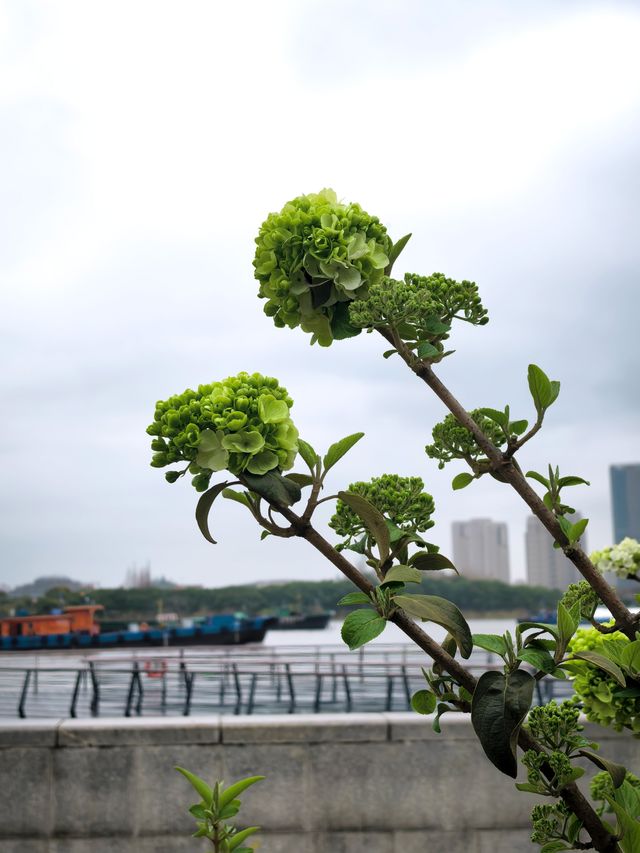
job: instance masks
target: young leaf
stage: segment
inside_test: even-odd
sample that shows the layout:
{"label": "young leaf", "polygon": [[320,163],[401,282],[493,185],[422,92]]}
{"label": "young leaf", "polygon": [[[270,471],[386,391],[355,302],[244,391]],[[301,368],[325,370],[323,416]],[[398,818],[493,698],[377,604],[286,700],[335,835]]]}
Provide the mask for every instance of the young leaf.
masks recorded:
{"label": "young leaf", "polygon": [[323,460],[325,472],[335,465],[364,435],[363,431],[348,436],[333,444],[329,448]]}
{"label": "young leaf", "polygon": [[397,349],[391,349],[384,352],[383,353],[383,358],[387,359],[392,355],[398,353]]}
{"label": "young leaf", "polygon": [[266,778],[262,775],[258,775],[245,778],[231,785],[221,792],[219,799],[219,807],[222,808],[235,799],[245,790],[252,785]]}
{"label": "young leaf", "polygon": [[209,530],[208,521],[208,516],[212,505],[217,497],[227,486],[229,481],[225,481],[212,487],[202,494],[197,504],[195,515],[198,526],[204,538],[213,544],[217,544],[216,540],[214,540]]}
{"label": "young leaf", "polygon": [[554,672],[557,664],[546,649],[526,647],[517,653],[517,658],[530,664],[536,669],[548,673]]}
{"label": "young leaf", "polygon": [[341,634],[343,640],[348,646],[351,651],[355,650],[380,635],[386,626],[386,620],[379,616],[378,612],[371,610],[359,610],[349,613],[346,617],[342,627]]}
{"label": "young leaf", "polygon": [[191,784],[200,796],[205,804],[210,807],[213,797],[213,790],[204,780],[182,767],[176,766],[175,769],[183,775]]}
{"label": "young leaf", "polygon": [[312,485],[314,482],[314,478],[308,474],[298,473],[287,473],[286,478],[294,482],[294,483],[302,488],[306,486]]}
{"label": "young leaf", "polygon": [[490,634],[472,634],[472,640],[474,645],[487,651],[498,654],[502,657],[506,656],[507,650],[505,641],[502,636]]}
{"label": "young leaf", "polygon": [[535,681],[532,676],[521,670],[517,670],[508,675],[493,671],[485,672],[480,676],[473,695],[471,717],[473,727],[489,760],[502,772],[516,779],[517,774],[516,746],[518,734],[523,721],[531,705]]}
{"label": "young leaf", "polygon": [[578,627],[580,620],[580,607],[575,605],[569,609],[560,601],[557,608],[557,625],[559,636],[559,645],[557,657],[558,661],[562,657],[571,639],[574,635]]}
{"label": "young leaf", "polygon": [[419,343],[417,351],[418,356],[421,358],[432,358],[440,356],[440,350],[434,345],[427,341],[423,341]]}
{"label": "young leaf", "polygon": [[388,558],[390,547],[390,534],[384,517],[376,508],[360,495],[353,493],[340,491],[338,494],[339,499],[349,506],[361,519],[364,523],[372,537],[377,544],[380,554],[380,559],[382,563]]}
{"label": "young leaf", "polygon": [[249,827],[237,833],[230,838],[228,842],[229,850],[232,851],[236,850],[242,842],[251,835],[260,830],[260,827],[254,826],[253,827]]}
{"label": "young leaf", "polygon": [[371,600],[365,592],[350,592],[344,596],[337,602],[337,606],[348,606],[360,604],[371,604]]}
{"label": "young leaf", "polygon": [[486,407],[481,409],[480,408],[481,413],[500,426],[506,429],[509,423],[508,416],[505,412]]}
{"label": "young leaf", "polygon": [[572,849],[563,841],[558,840],[553,840],[548,842],[541,848],[540,853],[559,853],[559,851],[564,851]]}
{"label": "young leaf", "polygon": [[391,581],[397,581],[405,583],[419,583],[422,581],[422,577],[418,569],[407,565],[394,565],[386,574],[384,580],[385,584]]}
{"label": "young leaf", "polygon": [[312,472],[319,458],[318,455],[309,443],[299,438],[298,441],[298,450],[304,462],[305,462]]}
{"label": "young leaf", "polygon": [[626,680],[623,672],[615,663],[597,652],[589,650],[574,652],[574,658],[587,661],[607,673],[624,688],[626,685]]}
{"label": "young leaf", "polygon": [[627,771],[625,767],[612,761],[606,759],[598,754],[586,749],[581,749],[577,752],[591,761],[602,770],[608,772],[611,777],[614,789],[619,788],[625,780]]}
{"label": "young leaf", "polygon": [[514,421],[509,423],[508,430],[510,434],[521,435],[527,428],[529,422],[525,419]]}
{"label": "young leaf", "polygon": [[579,540],[587,526],[590,519],[583,518],[574,524],[572,524],[568,533],[568,538],[571,544],[575,543]]}
{"label": "young leaf", "polygon": [[395,243],[392,246],[388,254],[389,262],[385,270],[385,275],[390,275],[395,262],[413,234],[409,233],[401,238]]}
{"label": "young leaf", "polygon": [[530,392],[533,399],[536,410],[540,416],[546,409],[553,401],[552,397],[553,393],[550,381],[544,372],[536,364],[530,364],[528,368],[528,383]]}
{"label": "young leaf", "polygon": [[409,594],[394,597],[394,602],[412,616],[438,624],[447,629],[455,640],[462,656],[468,659],[473,649],[472,636],[468,625],[461,612],[452,602],[438,596]]}
{"label": "young leaf", "polygon": [[590,485],[590,482],[583,479],[583,478],[576,476],[570,476],[572,475],[558,478],[557,485],[560,487],[572,486],[584,484],[585,485]]}
{"label": "young leaf", "polygon": [[529,471],[526,473],[526,477],[533,479],[537,481],[547,489],[551,488],[550,487],[550,483],[547,479],[537,472],[533,471]]}
{"label": "young leaf", "polygon": [[466,487],[475,479],[473,475],[468,472],[462,472],[454,477],[451,484],[453,490],[460,490]]}
{"label": "young leaf", "polygon": [[251,505],[248,498],[247,494],[244,492],[237,492],[234,490],[229,488],[225,488],[222,492],[222,497],[226,499],[235,501],[251,509]]}
{"label": "young leaf", "polygon": [[622,836],[618,844],[623,853],[637,853],[640,849],[640,823],[612,798],[606,795],[605,798],[617,816],[621,831],[620,834]]}
{"label": "young leaf", "polygon": [[430,714],[435,711],[437,703],[437,699],[434,693],[426,689],[417,691],[411,698],[411,705],[414,711],[420,714]]}
{"label": "young leaf", "polygon": [[441,554],[421,551],[414,554],[408,560],[409,564],[422,571],[437,571],[445,569],[453,569],[457,574],[457,569],[449,559]]}

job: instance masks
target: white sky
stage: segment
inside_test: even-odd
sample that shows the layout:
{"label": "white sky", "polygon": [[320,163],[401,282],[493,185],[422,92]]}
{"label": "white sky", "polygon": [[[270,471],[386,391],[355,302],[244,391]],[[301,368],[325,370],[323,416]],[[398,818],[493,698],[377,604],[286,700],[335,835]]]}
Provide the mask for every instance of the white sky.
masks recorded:
{"label": "white sky", "polygon": [[220,543],[215,549],[201,538],[192,519],[197,495],[185,481],[170,487],[149,464],[147,426],[157,398],[246,369],[277,375],[296,401],[292,415],[303,436],[319,449],[359,428],[368,434],[333,476],[334,488],[386,471],[422,475],[438,509],[433,539],[450,552],[450,521],[486,515],[510,523],[512,574],[523,577],[525,508],[509,490],[485,479],[459,494],[448,487],[459,466],[439,472],[422,450],[443,410],[400,364],[381,360],[382,340],[364,335],[326,350],[311,348],[301,331],[276,330],[263,314],[252,275],[253,239],[266,214],[293,196],[328,186],[383,219],[393,238],[415,233],[396,270],[476,279],[492,321],[482,329],[459,329],[451,340],[457,351],[439,371],[466,406],[511,404],[520,416],[531,416],[525,366],[533,360],[564,385],[542,436],[523,453],[524,469],[554,463],[593,482],[571,496],[589,518],[589,547],[611,544],[608,464],[638,461],[637,315],[640,100],[640,12],[636,4],[607,2],[306,2],[93,2],[6,0],[0,6],[0,398],[0,582],[13,586],[42,574],[61,573],[107,586],[121,584],[127,567],[151,560],[153,575],[212,586],[272,578],[327,578],[336,574],[302,542],[258,540],[259,531],[239,506],[221,501],[212,518]]}

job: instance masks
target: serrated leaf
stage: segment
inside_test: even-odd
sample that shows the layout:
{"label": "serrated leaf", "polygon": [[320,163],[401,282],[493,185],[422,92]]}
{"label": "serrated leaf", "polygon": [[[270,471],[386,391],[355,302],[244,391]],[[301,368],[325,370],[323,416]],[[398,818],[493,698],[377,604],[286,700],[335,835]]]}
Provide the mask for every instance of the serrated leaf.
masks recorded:
{"label": "serrated leaf", "polygon": [[485,672],[480,676],[473,695],[471,717],[473,727],[488,758],[500,771],[513,778],[517,776],[516,744],[521,725],[531,705],[535,681],[533,677],[522,670],[516,670],[508,675],[498,672]]}
{"label": "serrated leaf", "polygon": [[473,649],[473,642],[469,627],[460,610],[451,602],[444,598],[437,596],[408,594],[393,597],[394,602],[412,616],[436,623],[445,628],[456,641],[462,657],[469,658]]}
{"label": "serrated leaf", "polygon": [[205,804],[210,807],[213,796],[213,789],[201,778],[187,770],[177,765],[175,769],[183,775],[191,784],[197,792]]}
{"label": "serrated leaf", "polygon": [[422,581],[422,577],[418,569],[408,565],[395,565],[388,570],[384,578],[384,582],[385,584],[391,581],[394,581],[406,583],[419,583]]}
{"label": "serrated leaf", "polygon": [[373,610],[358,610],[347,615],[343,624],[341,632],[342,639],[352,651],[362,646],[376,637],[380,635],[386,626],[386,620]]}
{"label": "serrated leaf", "polygon": [[294,482],[294,483],[302,488],[314,484],[314,478],[313,476],[301,473],[297,473],[287,473],[286,478]]}
{"label": "serrated leaf", "polygon": [[325,472],[335,465],[364,435],[363,431],[350,435],[331,445],[324,457],[323,462]]}
{"label": "serrated leaf", "polygon": [[591,761],[602,770],[608,772],[611,777],[614,789],[619,788],[625,780],[627,771],[624,766],[604,758],[598,754],[586,749],[581,749],[577,752]]}
{"label": "serrated leaf", "polygon": [[390,534],[384,516],[370,503],[360,495],[353,493],[340,491],[337,496],[354,511],[364,523],[368,531],[378,546],[381,562],[385,561],[389,555],[390,545]]}
{"label": "serrated leaf", "polygon": [[623,672],[615,663],[597,652],[587,650],[574,653],[574,658],[586,661],[601,669],[611,676],[615,681],[623,687],[626,687],[626,680]]}
{"label": "serrated leaf", "polygon": [[371,599],[365,592],[350,592],[344,596],[337,602],[337,606],[348,606],[360,604],[371,604]]}
{"label": "serrated leaf", "polygon": [[441,554],[421,551],[414,554],[409,558],[408,563],[421,571],[438,571],[446,569],[451,569],[457,573],[457,570],[453,563],[445,556]]}
{"label": "serrated leaf", "polygon": [[298,485],[280,473],[274,471],[270,471],[263,475],[255,475],[245,471],[242,475],[242,478],[249,489],[262,497],[271,503],[280,504],[287,506],[294,504],[301,499],[301,491]]}
{"label": "serrated leaf", "polygon": [[238,797],[245,790],[249,787],[258,782],[264,780],[265,776],[260,775],[245,778],[237,782],[232,784],[227,788],[221,792],[219,799],[219,807],[222,808]]}
{"label": "serrated leaf", "polygon": [[389,262],[385,270],[385,275],[390,275],[395,262],[413,234],[409,233],[401,238],[395,243],[392,246],[388,254]]}
{"label": "serrated leaf", "polygon": [[217,544],[216,540],[211,535],[208,524],[208,518],[211,507],[213,503],[218,496],[227,486],[229,481],[224,482],[213,486],[201,495],[196,507],[195,515],[198,526],[205,539],[213,544]]}
{"label": "serrated leaf", "polygon": [[497,654],[503,658],[507,652],[507,647],[504,639],[502,636],[490,634],[472,634],[472,640],[474,645],[487,651]]}
{"label": "serrated leaf", "polygon": [[468,472],[462,472],[454,477],[451,484],[453,490],[460,490],[464,488],[470,484],[475,478],[473,475]]}
{"label": "serrated leaf", "polygon": [[411,702],[411,706],[413,710],[420,714],[430,714],[435,711],[437,704],[437,699],[434,693],[428,690],[421,690],[412,695]]}
{"label": "serrated leaf", "polygon": [[309,443],[299,438],[298,441],[298,450],[300,455],[309,468],[313,471],[319,458],[317,453]]}
{"label": "serrated leaf", "polygon": [[526,473],[526,477],[530,478],[535,480],[548,489],[550,488],[549,480],[537,472],[531,470]]}
{"label": "serrated leaf", "polygon": [[536,409],[539,414],[544,413],[545,409],[553,402],[552,397],[552,390],[550,381],[545,373],[535,364],[528,365],[528,383],[530,392]]}

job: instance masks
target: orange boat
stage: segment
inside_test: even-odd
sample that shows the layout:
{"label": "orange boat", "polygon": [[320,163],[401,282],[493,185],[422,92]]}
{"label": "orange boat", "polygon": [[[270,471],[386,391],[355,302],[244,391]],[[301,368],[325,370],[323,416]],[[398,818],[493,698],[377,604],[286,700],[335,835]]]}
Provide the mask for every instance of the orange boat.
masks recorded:
{"label": "orange boat", "polygon": [[64,608],[62,613],[58,613],[42,615],[31,615],[8,617],[0,619],[0,637],[44,637],[54,635],[73,635],[80,634],[92,636],[99,634],[99,627],[95,619],[95,612],[103,609],[103,605],[78,605]]}

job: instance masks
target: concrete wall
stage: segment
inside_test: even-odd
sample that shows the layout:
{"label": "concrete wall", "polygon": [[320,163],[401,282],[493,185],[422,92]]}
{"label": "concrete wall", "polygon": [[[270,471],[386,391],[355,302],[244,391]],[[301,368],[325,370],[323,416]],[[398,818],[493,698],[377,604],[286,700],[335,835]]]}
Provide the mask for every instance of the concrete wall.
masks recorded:
{"label": "concrete wall", "polygon": [[[242,825],[262,825],[260,853],[419,853],[445,850],[449,853],[518,853],[538,849],[529,842],[529,814],[532,803],[541,799],[517,793],[511,780],[499,774],[483,756],[467,717],[453,715],[443,720],[443,735],[433,733],[429,719],[412,714],[339,715],[114,719],[6,722],[0,725],[0,850],[4,853],[201,853],[212,848],[202,840],[189,838],[195,824],[185,809],[198,798],[172,766],[181,765],[212,781],[220,777],[230,782],[247,775],[264,774],[268,778],[243,795]],[[638,741],[593,727],[592,735],[602,743],[602,754],[638,770],[640,750]]]}

